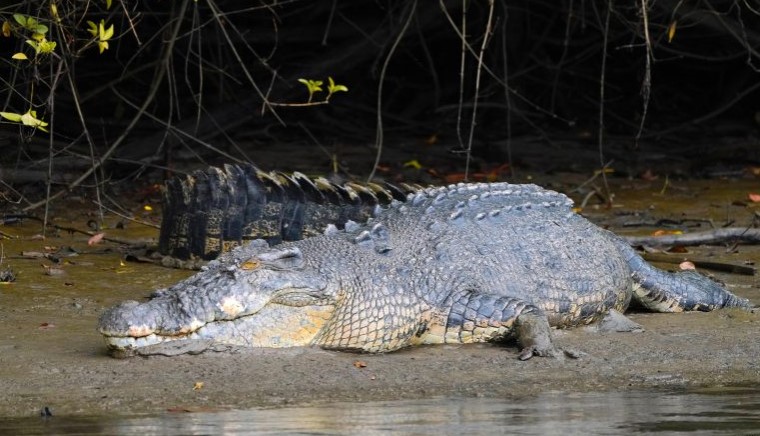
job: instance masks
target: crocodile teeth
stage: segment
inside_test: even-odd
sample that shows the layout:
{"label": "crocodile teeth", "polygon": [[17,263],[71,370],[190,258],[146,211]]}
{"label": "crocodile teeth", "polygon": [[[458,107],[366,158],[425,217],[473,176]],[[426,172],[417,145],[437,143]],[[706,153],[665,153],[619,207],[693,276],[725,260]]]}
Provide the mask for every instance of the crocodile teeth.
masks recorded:
{"label": "crocodile teeth", "polygon": [[124,350],[144,347],[164,342],[171,339],[168,337],[152,334],[150,335],[136,338],[134,337],[128,337],[106,336],[105,339],[107,345],[113,348]]}

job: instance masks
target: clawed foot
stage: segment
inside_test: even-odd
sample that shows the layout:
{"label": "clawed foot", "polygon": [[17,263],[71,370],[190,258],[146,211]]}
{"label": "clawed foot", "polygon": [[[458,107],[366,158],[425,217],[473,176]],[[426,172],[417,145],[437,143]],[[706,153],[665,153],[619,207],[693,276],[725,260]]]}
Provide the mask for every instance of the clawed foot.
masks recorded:
{"label": "clawed foot", "polygon": [[523,347],[518,357],[521,360],[528,360],[534,356],[547,357],[551,357],[560,359],[565,357],[576,359],[585,355],[585,353],[575,350],[567,350],[555,347],[552,341],[551,330],[547,318],[543,314],[531,312],[532,313],[524,313],[518,316],[515,323],[515,331],[518,341]]}
{"label": "clawed foot", "polygon": [[559,359],[565,358],[578,359],[587,355],[587,353],[578,350],[557,348],[552,346],[550,349],[539,349],[534,346],[523,348],[518,356],[519,360],[526,361],[534,356],[545,357],[551,357]]}
{"label": "clawed foot", "polygon": [[519,356],[519,360],[527,360],[534,356],[551,357],[557,357],[561,355],[560,351],[553,346],[551,335],[551,330],[546,317],[543,313],[529,312],[520,314],[517,318],[514,325],[516,335],[518,342],[523,348]]}
{"label": "clawed foot", "polygon": [[598,325],[597,329],[602,332],[643,332],[644,328],[639,324],[631,320],[616,310],[610,310]]}

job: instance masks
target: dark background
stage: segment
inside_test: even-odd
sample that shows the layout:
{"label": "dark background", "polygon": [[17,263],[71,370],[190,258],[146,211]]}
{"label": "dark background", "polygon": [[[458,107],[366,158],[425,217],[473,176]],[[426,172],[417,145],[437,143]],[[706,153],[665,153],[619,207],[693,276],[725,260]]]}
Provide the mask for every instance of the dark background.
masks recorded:
{"label": "dark background", "polygon": [[[107,10],[104,2],[56,2],[61,22],[52,19],[48,2],[22,1],[0,10],[2,19],[11,23],[11,36],[0,38],[3,112],[22,113],[33,107],[41,119],[50,122],[50,135],[4,120],[1,125],[3,179],[16,189],[51,179],[54,185],[70,187],[163,177],[198,166],[248,160],[266,169],[301,170],[316,174],[337,173],[347,178],[406,178],[404,163],[416,158],[430,182],[447,181],[446,174],[482,173],[501,167],[498,178],[513,178],[512,170],[589,171],[608,164],[629,176],[649,171],[697,177],[721,171],[740,171],[757,163],[759,3],[750,1],[646,2],[532,1],[479,1],[344,1],[320,2],[180,1],[116,2]],[[48,38],[57,42],[55,54],[24,61],[9,60],[19,50],[33,58],[25,31],[16,26],[11,13],[31,15],[49,26]],[[331,97],[329,104],[300,107],[309,97],[299,78],[327,81],[330,76],[350,90]],[[99,55],[85,22],[102,20],[116,28],[108,50]],[[462,30],[472,50],[462,57]],[[490,28],[480,69],[477,57]],[[378,104],[382,118],[382,138],[378,140]],[[280,104],[264,111],[265,102]]]}

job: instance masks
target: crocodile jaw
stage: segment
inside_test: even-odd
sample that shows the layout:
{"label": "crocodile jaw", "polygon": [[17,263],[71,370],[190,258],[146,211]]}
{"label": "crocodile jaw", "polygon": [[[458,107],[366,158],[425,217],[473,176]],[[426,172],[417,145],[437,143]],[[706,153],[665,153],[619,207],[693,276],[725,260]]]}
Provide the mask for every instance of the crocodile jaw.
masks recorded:
{"label": "crocodile jaw", "polygon": [[105,342],[110,354],[115,357],[128,357],[136,355],[161,355],[196,354],[206,351],[223,351],[233,347],[264,347],[273,348],[309,346],[331,316],[334,310],[334,305],[317,305],[298,307],[271,304],[262,308],[259,312],[234,319],[209,322],[188,333],[168,335],[153,333],[142,336],[121,336],[104,333]]}

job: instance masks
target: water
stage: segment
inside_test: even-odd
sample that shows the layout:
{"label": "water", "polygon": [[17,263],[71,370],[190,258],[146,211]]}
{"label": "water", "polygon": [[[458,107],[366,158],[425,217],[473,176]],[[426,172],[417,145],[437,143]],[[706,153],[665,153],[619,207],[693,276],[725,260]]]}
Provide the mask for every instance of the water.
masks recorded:
{"label": "water", "polygon": [[353,435],[397,434],[414,435],[440,434],[591,435],[626,434],[657,434],[662,435],[686,433],[692,435],[735,434],[760,435],[760,388],[733,388],[716,391],[674,392],[622,392],[571,394],[563,393],[547,393],[532,399],[513,400],[495,399],[456,399],[448,398],[408,401],[353,403],[337,403],[317,406],[196,413],[170,413],[148,416],[53,417],[49,418],[0,419],[0,433],[20,435],[55,434],[62,435],[149,435],[153,434],[168,435],[279,435],[283,434],[314,435],[338,434]]}

